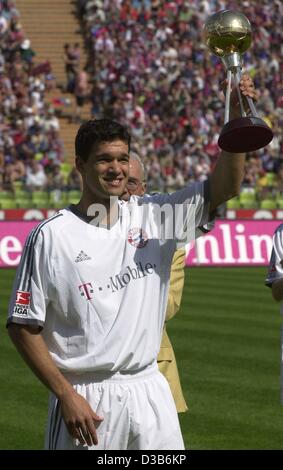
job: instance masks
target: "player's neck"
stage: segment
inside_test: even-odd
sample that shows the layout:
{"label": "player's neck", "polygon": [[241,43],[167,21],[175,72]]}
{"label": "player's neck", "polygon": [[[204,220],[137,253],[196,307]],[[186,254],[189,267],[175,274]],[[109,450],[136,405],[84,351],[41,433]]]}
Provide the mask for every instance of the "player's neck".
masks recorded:
{"label": "player's neck", "polygon": [[84,194],[80,201],[76,206],[77,209],[82,215],[91,220],[95,219],[98,225],[111,227],[117,220],[119,212],[118,205],[118,198],[113,196],[108,199],[102,199],[90,197],[84,197]]}

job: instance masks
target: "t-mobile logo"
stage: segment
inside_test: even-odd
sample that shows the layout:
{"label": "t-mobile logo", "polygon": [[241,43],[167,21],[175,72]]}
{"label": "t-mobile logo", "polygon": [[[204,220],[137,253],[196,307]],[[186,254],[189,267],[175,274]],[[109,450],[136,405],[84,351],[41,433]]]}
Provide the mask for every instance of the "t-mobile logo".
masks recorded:
{"label": "t-mobile logo", "polygon": [[91,283],[86,283],[81,285],[80,284],[79,288],[81,295],[81,296],[86,297],[87,300],[91,300],[92,298],[91,294],[93,294],[93,288]]}

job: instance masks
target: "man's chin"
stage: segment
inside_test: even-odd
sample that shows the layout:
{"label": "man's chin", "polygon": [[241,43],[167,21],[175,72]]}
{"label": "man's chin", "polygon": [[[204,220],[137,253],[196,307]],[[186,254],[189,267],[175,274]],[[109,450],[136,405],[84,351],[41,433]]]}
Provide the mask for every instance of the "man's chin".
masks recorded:
{"label": "man's chin", "polygon": [[121,197],[124,193],[125,189],[123,188],[113,188],[108,191],[109,196],[115,196],[119,198],[121,198]]}
{"label": "man's chin", "polygon": [[105,196],[112,197],[116,197],[120,199],[121,197],[125,192],[125,187],[123,186],[124,187],[120,186],[122,187],[112,188],[107,187],[107,189],[105,191]]}

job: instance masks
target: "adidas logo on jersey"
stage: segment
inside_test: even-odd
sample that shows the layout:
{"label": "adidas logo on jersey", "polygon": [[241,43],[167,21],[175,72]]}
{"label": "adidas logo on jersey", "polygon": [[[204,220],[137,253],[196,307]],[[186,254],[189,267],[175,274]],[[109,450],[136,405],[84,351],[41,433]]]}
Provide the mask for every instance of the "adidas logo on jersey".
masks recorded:
{"label": "adidas logo on jersey", "polygon": [[78,263],[84,261],[89,260],[92,258],[88,256],[84,251],[80,251],[80,252],[76,258],[75,261],[75,263]]}

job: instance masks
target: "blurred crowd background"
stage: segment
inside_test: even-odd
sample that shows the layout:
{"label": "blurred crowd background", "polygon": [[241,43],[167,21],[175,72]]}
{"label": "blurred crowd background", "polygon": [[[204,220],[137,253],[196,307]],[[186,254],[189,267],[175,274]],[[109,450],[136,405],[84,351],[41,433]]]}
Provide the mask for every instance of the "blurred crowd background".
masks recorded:
{"label": "blurred crowd background", "polygon": [[[275,137],[268,147],[249,154],[246,163],[243,191],[256,193],[257,201],[283,194],[283,140],[282,136],[283,110],[283,3],[275,0],[252,1],[138,0],[76,0],[75,5],[88,58],[87,64],[82,64],[80,44],[65,44],[63,55],[65,63],[66,81],[63,92],[73,93],[76,101],[76,112],[72,119],[79,124],[81,120],[81,110],[86,102],[91,102],[92,118],[110,117],[128,126],[133,136],[133,149],[141,155],[147,170],[149,191],[170,191],[182,187],[185,183],[205,180],[216,163],[219,152],[217,142],[224,120],[224,96],[220,86],[226,75],[222,62],[208,50],[202,39],[203,24],[208,16],[214,12],[228,7],[243,12],[251,21],[253,33],[252,47],[244,54],[244,69],[250,73],[260,94],[256,109],[273,129]],[[34,66],[35,53],[22,28],[16,1],[0,0],[0,188],[12,192],[19,181],[26,190],[71,190],[80,188],[80,179],[75,169],[69,167],[67,176],[62,170],[66,157],[60,135],[59,121],[53,108],[46,104],[45,96],[56,84],[56,78],[52,74],[52,64],[47,62]]]}

